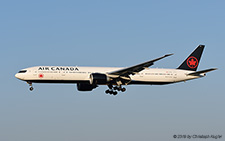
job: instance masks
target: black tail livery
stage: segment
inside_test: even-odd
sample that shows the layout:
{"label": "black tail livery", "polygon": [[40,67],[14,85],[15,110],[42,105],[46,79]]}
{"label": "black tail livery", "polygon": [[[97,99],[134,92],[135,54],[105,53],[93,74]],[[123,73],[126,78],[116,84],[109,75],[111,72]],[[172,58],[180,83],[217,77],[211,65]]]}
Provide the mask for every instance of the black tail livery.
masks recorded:
{"label": "black tail livery", "polygon": [[177,69],[181,69],[186,70],[196,71],[201,58],[202,53],[204,49],[205,45],[199,45],[188,57]]}

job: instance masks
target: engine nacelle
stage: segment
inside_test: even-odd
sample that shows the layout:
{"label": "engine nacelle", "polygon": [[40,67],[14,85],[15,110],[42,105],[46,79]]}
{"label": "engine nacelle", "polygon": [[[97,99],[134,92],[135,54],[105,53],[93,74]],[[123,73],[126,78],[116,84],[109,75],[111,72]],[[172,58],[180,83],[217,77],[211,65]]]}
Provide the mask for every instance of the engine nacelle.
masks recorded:
{"label": "engine nacelle", "polygon": [[98,86],[94,84],[82,83],[77,83],[77,89],[80,91],[91,91]]}
{"label": "engine nacelle", "polygon": [[106,74],[96,73],[92,73],[90,76],[90,84],[108,84],[106,83],[110,81],[110,79]]}

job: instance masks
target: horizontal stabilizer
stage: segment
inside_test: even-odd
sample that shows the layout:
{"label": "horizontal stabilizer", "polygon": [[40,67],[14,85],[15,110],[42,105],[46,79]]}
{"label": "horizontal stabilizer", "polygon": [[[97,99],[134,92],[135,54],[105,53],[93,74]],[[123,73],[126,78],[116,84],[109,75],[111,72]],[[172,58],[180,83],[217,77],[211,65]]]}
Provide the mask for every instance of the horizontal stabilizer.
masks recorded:
{"label": "horizontal stabilizer", "polygon": [[192,76],[200,75],[200,74],[209,72],[215,70],[217,70],[217,68],[210,68],[212,69],[201,70],[203,71],[198,71],[191,73],[187,74],[190,75],[194,75]]}

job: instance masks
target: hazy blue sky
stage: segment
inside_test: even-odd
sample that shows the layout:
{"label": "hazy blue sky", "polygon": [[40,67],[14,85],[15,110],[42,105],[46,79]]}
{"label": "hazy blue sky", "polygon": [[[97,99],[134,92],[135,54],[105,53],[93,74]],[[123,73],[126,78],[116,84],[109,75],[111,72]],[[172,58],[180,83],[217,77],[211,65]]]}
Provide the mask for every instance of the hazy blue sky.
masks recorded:
{"label": "hazy blue sky", "polygon": [[[0,82],[0,141],[7,141],[97,141],[123,141],[128,140],[132,141],[167,140],[174,140],[173,135],[181,134],[212,135],[222,135],[225,140],[225,87],[224,83],[225,37],[225,1],[190,0],[186,1],[175,0],[169,1],[135,1],[129,0],[97,1],[66,1],[50,0],[28,1],[21,0],[19,1],[0,1],[0,59],[1,65]],[[30,92],[26,83],[16,79],[13,75],[23,68],[40,65],[67,65],[90,66],[116,66],[120,67],[132,65],[158,57],[167,53],[174,53],[174,55],[158,62],[152,67],[169,68],[175,68],[200,44],[206,45],[198,70],[214,67],[218,66],[219,70],[209,73],[207,77],[182,83],[163,86],[127,86],[127,93],[121,93],[114,97],[105,94],[106,86],[102,86],[91,92],[82,93],[76,90],[76,85],[34,84],[35,91]]]}

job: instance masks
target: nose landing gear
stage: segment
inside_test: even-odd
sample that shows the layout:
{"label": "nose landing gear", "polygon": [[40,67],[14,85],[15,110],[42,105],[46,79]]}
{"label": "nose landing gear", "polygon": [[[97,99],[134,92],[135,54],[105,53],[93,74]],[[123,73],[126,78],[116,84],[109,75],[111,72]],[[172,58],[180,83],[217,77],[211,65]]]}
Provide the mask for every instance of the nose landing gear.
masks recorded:
{"label": "nose landing gear", "polygon": [[34,90],[33,85],[32,87],[32,82],[26,82],[28,83],[30,87],[29,90],[32,91]]}

